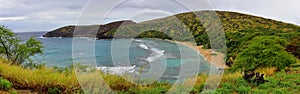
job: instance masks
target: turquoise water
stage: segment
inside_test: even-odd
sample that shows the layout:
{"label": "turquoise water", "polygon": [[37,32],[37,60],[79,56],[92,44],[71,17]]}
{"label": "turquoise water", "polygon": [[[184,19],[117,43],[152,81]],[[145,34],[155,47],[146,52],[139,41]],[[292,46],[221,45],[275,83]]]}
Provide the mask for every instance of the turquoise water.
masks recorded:
{"label": "turquoise water", "polygon": [[[19,33],[18,36],[22,39],[27,39],[31,36],[35,37],[43,43],[44,47],[44,55],[37,55],[33,58],[35,62],[42,63],[46,64],[46,66],[53,66],[64,67],[72,65],[72,59],[78,59],[84,62],[89,62],[95,58],[98,66],[105,66],[112,67],[114,66],[111,54],[112,50],[112,40],[108,39],[104,40],[95,40],[95,57],[91,57],[86,52],[91,49],[87,49],[83,48],[86,46],[83,42],[80,46],[84,50],[73,51],[80,56],[77,58],[72,57],[72,38],[46,38],[40,37],[46,32],[37,32],[33,33]],[[114,40],[119,44],[117,45],[121,45],[127,41],[131,41],[129,48],[128,46],[129,52],[129,60],[131,65],[142,66],[146,62],[155,61],[156,57],[164,56],[166,60],[161,62],[167,64],[167,68],[165,72],[166,76],[171,76],[169,75],[175,76],[179,73],[181,65],[187,62],[191,62],[196,61],[194,56],[197,52],[188,47],[167,41],[160,40],[156,39],[118,39]],[[210,67],[209,63],[205,62],[204,58],[199,55],[200,59],[201,67],[200,65],[199,73],[208,72]],[[116,53],[121,56],[113,59],[117,62],[126,62],[127,57],[121,57],[125,53],[123,48],[119,47],[121,48],[114,49],[114,52],[118,52]],[[181,53],[178,47],[181,47],[183,51]],[[151,66],[145,67],[150,68]]]}

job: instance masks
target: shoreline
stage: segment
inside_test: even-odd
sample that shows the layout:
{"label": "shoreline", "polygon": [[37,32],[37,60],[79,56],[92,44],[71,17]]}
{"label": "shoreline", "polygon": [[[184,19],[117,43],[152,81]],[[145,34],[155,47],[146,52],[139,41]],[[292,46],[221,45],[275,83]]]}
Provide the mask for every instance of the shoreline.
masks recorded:
{"label": "shoreline", "polygon": [[[202,47],[204,46],[200,45],[202,46],[196,46],[191,43],[185,42],[176,41],[168,40],[168,41],[183,45],[184,45],[193,49],[197,51],[200,55],[204,57],[206,61],[220,69],[225,69],[229,67],[225,64],[224,59],[225,56],[222,53],[213,51],[212,49],[203,49]],[[216,55],[211,55],[214,54]]]}

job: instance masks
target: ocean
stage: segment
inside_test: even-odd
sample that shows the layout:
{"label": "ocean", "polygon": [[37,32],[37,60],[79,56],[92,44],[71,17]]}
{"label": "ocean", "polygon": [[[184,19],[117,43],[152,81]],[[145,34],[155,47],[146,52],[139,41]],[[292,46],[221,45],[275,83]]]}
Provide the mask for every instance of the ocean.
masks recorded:
{"label": "ocean", "polygon": [[[43,55],[36,55],[33,57],[31,57],[35,63],[42,63],[49,67],[55,66],[60,67],[67,67],[73,64],[74,59],[78,60],[82,62],[91,62],[95,59],[98,67],[115,67],[114,62],[121,64],[125,62],[128,64],[128,60],[130,61],[129,63],[133,66],[137,66],[137,68],[141,67],[148,62],[153,62],[160,59],[161,57],[165,58],[161,61],[157,61],[166,64],[166,69],[164,75],[168,79],[173,77],[175,79],[179,74],[181,65],[186,62],[199,61],[200,65],[199,73],[208,73],[211,67],[209,63],[206,62],[204,58],[199,55],[200,58],[197,58],[197,60],[192,60],[196,58],[189,58],[198,53],[191,48],[182,45],[167,41],[156,39],[116,39],[114,40],[111,39],[95,40],[94,51],[95,55],[89,55],[86,50],[90,50],[90,49],[84,49],[85,43],[82,43],[81,48],[85,50],[78,51],[72,51],[72,44],[73,38],[45,38],[41,36],[47,32],[30,32],[26,33],[17,33],[17,35],[20,39],[25,40],[31,37],[34,37],[42,42],[44,47],[43,51]],[[121,56],[112,58],[112,42],[114,41],[120,45],[129,41],[131,42],[127,48],[129,49],[129,53],[125,53],[124,48],[118,48],[120,46],[113,46],[117,48],[113,50],[114,53]],[[145,68],[146,71],[152,67],[147,65]],[[78,54],[76,57],[72,56],[72,52]],[[123,56],[129,56],[127,57],[122,57],[123,54],[127,54]]]}

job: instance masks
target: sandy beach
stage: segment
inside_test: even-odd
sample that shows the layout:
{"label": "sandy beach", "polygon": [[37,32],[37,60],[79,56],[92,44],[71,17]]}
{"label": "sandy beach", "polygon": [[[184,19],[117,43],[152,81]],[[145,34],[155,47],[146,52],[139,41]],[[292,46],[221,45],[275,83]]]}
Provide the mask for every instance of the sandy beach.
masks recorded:
{"label": "sandy beach", "polygon": [[184,45],[189,47],[197,51],[206,59],[206,61],[214,65],[219,68],[224,69],[224,68],[228,68],[228,67],[225,63],[224,59],[225,57],[223,53],[213,51],[212,49],[203,49],[203,46],[198,46],[191,44],[193,43],[183,42],[176,41],[172,41],[170,42],[175,42],[175,43]]}

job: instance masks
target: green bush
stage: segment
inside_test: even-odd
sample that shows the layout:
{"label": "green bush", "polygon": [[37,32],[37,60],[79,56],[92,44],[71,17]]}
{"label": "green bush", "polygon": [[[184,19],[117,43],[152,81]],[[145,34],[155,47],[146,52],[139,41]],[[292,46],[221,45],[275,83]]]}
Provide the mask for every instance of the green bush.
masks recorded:
{"label": "green bush", "polygon": [[249,86],[247,81],[242,78],[238,78],[235,85],[238,86]]}
{"label": "green bush", "polygon": [[3,90],[8,90],[12,88],[13,84],[9,81],[1,77],[0,78],[0,89]]}
{"label": "green bush", "polygon": [[63,91],[58,88],[54,88],[56,87],[52,88],[49,88],[47,92],[47,94],[56,94],[63,93],[60,91]]}
{"label": "green bush", "polygon": [[265,90],[257,89],[252,92],[254,94],[267,94],[269,93]]}
{"label": "green bush", "polygon": [[0,56],[4,56],[5,57],[10,61],[12,61],[11,63],[15,65],[22,65],[23,63],[25,66],[29,64],[24,64],[25,63],[25,62],[30,64],[32,60],[31,59],[30,57],[36,55],[36,54],[40,54],[44,53],[42,51],[43,46],[41,42],[37,40],[32,37],[25,41],[20,40],[12,31],[3,26],[0,26]]}
{"label": "green bush", "polygon": [[123,92],[125,94],[160,94],[168,92],[168,88],[164,87],[153,87],[155,88],[150,88],[142,89],[132,88],[130,89],[126,92],[125,93]]}
{"label": "green bush", "polygon": [[274,92],[274,94],[292,94],[288,92],[287,89],[276,89]]}
{"label": "green bush", "polygon": [[275,67],[279,69],[282,69],[286,67],[292,65],[290,64],[296,63],[296,58],[288,53],[287,51],[286,53],[284,46],[286,46],[286,40],[284,40],[278,37],[272,36],[258,36],[260,37],[256,37],[250,41],[248,47],[246,48],[239,54],[238,55],[233,66],[236,70],[237,69],[245,71],[253,71],[258,68],[273,67]]}
{"label": "green bush", "polygon": [[237,92],[240,94],[249,94],[251,91],[251,87],[245,86],[241,86],[237,87]]}
{"label": "green bush", "polygon": [[292,43],[291,41],[289,45],[288,45],[286,50],[290,52],[298,58],[300,59],[300,37],[298,36],[292,40]]}
{"label": "green bush", "polygon": [[218,88],[216,91],[216,92],[224,94],[230,94],[234,92],[234,86],[230,83],[225,83],[220,87],[222,88]]}
{"label": "green bush", "polygon": [[10,90],[10,94],[18,94],[16,90],[12,90],[11,92]]}

